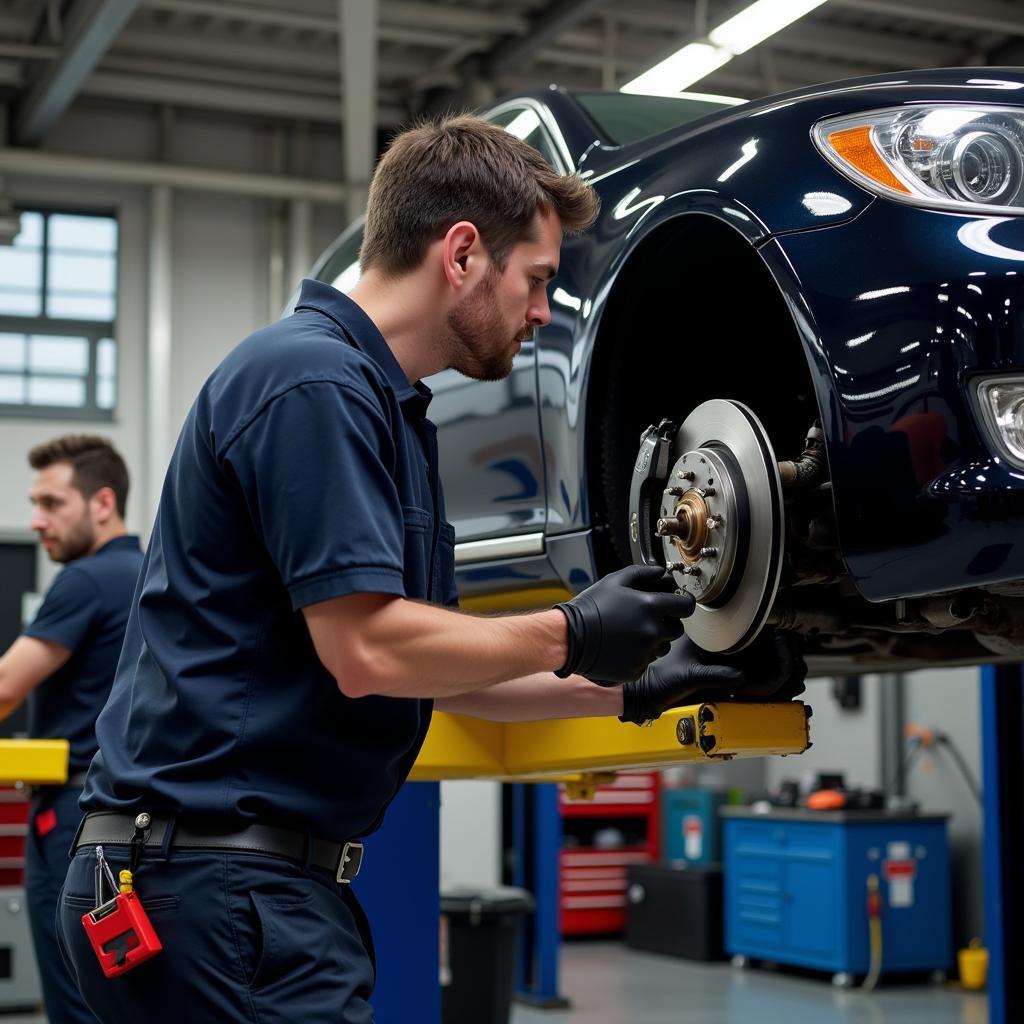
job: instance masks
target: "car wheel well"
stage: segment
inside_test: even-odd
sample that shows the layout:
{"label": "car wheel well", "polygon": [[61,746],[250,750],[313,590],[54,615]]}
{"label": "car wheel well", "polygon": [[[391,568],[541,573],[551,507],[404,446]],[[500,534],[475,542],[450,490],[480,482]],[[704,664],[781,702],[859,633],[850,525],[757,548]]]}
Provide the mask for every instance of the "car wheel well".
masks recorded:
{"label": "car wheel well", "polygon": [[586,425],[587,477],[596,567],[601,574],[630,562],[626,527],[631,468],[643,429],[663,417],[684,418],[693,407],[711,398],[730,398],[746,403],[760,416],[781,459],[798,455],[807,429],[818,414],[812,381],[798,333],[774,277],[751,244],[726,223],[709,215],[682,215],[651,232],[638,246],[616,279],[597,337],[590,373]]}

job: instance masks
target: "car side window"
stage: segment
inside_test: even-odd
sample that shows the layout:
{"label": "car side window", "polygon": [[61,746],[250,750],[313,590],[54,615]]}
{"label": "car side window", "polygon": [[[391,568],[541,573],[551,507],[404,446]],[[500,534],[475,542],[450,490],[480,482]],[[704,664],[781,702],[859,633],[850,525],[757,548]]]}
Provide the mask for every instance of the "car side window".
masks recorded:
{"label": "car side window", "polygon": [[556,154],[555,148],[536,111],[530,107],[511,107],[503,109],[489,118],[493,123],[505,129],[537,150],[544,159],[555,169],[560,169],[560,161]]}

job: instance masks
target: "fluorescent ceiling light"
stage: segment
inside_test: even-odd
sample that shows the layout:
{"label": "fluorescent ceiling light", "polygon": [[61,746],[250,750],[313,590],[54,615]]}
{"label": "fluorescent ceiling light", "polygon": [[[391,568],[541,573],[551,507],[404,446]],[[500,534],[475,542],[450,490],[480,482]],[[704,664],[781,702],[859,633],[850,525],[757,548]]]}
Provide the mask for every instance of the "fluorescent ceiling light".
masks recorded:
{"label": "fluorescent ceiling light", "polygon": [[678,98],[686,100],[692,100],[730,105],[739,105],[748,102],[748,99],[732,96],[687,91],[683,92],[678,92],[673,94],[674,98]]}
{"label": "fluorescent ceiling light", "polygon": [[692,42],[620,88],[622,92],[677,97],[681,91],[720,68],[735,56],[743,53],[823,4],[827,0],[757,0],[709,33],[708,42]]}
{"label": "fluorescent ceiling light", "polygon": [[707,43],[691,43],[620,88],[622,92],[676,97],[682,89],[703,78],[729,61],[733,55],[725,50]]}
{"label": "fluorescent ceiling light", "polygon": [[709,35],[710,43],[728,50],[733,55],[742,54],[769,37],[823,4],[826,0],[758,0],[713,30]]}

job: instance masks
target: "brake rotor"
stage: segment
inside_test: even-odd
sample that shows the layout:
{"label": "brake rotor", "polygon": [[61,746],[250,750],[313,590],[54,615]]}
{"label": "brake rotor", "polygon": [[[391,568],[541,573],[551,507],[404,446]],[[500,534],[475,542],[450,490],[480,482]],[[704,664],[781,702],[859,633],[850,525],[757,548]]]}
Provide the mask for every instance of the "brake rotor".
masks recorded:
{"label": "brake rotor", "polygon": [[674,425],[664,423],[646,434],[635,469],[630,524],[634,561],[666,565],[681,590],[693,594],[698,605],[686,624],[687,636],[708,652],[735,652],[748,645],[764,627],[778,588],[784,546],[784,516],[781,484],[777,463],[765,429],[752,411],[739,402],[713,399],[697,407],[673,434]]}

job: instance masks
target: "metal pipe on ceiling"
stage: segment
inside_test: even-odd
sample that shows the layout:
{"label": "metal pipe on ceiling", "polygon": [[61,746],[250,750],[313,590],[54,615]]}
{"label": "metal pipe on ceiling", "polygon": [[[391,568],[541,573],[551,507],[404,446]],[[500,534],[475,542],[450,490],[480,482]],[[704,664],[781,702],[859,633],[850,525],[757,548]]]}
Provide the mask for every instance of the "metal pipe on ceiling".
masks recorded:
{"label": "metal pipe on ceiling", "polygon": [[118,160],[0,146],[0,173],[151,186],[163,185],[188,190],[228,193],[241,196],[288,199],[304,199],[327,204],[344,204],[348,191],[342,183],[324,180],[239,172],[152,162]]}

